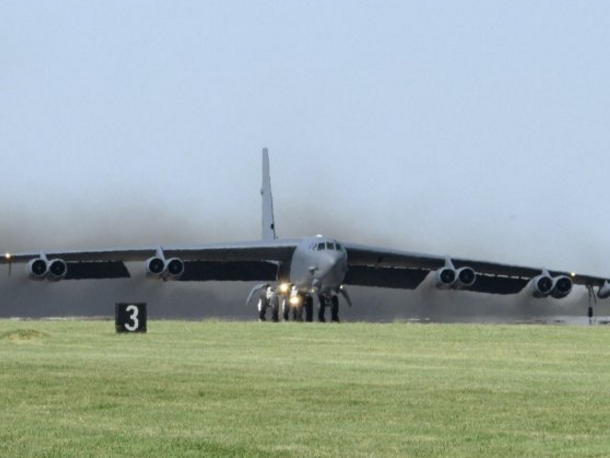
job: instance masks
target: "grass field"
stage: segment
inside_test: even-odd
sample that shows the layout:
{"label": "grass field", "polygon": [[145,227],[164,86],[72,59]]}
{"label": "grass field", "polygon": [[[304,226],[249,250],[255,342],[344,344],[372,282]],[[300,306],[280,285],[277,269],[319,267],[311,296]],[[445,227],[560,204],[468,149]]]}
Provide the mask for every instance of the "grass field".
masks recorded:
{"label": "grass field", "polygon": [[383,324],[274,324],[246,322],[149,322],[147,335],[115,335],[113,321],[16,321],[0,320],[0,457],[93,457],[110,456],[165,457],[602,457],[610,456],[610,329],[603,327]]}

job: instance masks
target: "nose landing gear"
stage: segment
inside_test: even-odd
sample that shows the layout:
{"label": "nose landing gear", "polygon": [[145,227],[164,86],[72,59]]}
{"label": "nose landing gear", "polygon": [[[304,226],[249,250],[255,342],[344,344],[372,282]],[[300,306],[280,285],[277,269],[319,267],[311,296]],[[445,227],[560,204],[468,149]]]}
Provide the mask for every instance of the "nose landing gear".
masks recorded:
{"label": "nose landing gear", "polygon": [[327,305],[326,302],[326,297],[321,295],[318,296],[319,301],[318,316],[318,321],[320,322],[324,322],[326,321],[325,316],[325,310]]}
{"label": "nose landing gear", "polygon": [[[331,321],[334,322],[339,322],[339,303],[338,296],[334,295],[330,297]],[[328,297],[321,295],[320,294],[319,299],[318,320],[321,322],[325,322],[325,311],[329,301]]]}
{"label": "nose landing gear", "polygon": [[339,305],[338,296],[332,296],[331,301],[331,321],[334,322],[339,322]]}
{"label": "nose landing gear", "polygon": [[305,312],[305,321],[308,322],[313,322],[313,297],[310,295],[305,296],[305,297],[303,301],[303,305]]}

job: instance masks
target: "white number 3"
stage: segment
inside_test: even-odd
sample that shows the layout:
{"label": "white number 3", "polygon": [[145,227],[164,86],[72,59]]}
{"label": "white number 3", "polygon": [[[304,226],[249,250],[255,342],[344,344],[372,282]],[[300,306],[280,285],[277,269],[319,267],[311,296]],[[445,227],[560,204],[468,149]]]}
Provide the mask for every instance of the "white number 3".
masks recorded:
{"label": "white number 3", "polygon": [[139,326],[139,322],[138,317],[139,310],[137,306],[133,305],[130,305],[125,309],[127,313],[130,313],[130,318],[134,325],[130,325],[129,323],[125,323],[125,329],[131,332],[138,330]]}

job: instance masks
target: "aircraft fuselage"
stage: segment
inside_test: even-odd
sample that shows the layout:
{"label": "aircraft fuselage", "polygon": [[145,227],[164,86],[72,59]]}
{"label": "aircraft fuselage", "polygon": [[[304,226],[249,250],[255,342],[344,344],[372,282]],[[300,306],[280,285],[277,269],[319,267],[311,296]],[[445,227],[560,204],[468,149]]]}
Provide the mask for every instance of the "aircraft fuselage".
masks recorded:
{"label": "aircraft fuselage", "polygon": [[338,292],[339,288],[343,283],[347,270],[347,253],[341,244],[330,238],[317,236],[303,239],[294,251],[290,265],[289,278],[290,283],[301,293],[327,295]]}

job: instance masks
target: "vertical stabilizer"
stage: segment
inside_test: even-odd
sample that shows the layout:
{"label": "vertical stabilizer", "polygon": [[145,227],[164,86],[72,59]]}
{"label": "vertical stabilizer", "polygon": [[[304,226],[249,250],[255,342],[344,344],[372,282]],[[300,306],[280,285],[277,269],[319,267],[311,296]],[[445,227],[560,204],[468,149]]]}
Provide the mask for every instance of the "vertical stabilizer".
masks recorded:
{"label": "vertical stabilizer", "polygon": [[263,181],[261,190],[262,200],[262,240],[272,240],[276,239],[274,216],[273,207],[273,202],[271,190],[269,162],[268,149],[264,147],[263,152]]}

